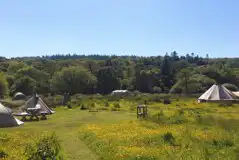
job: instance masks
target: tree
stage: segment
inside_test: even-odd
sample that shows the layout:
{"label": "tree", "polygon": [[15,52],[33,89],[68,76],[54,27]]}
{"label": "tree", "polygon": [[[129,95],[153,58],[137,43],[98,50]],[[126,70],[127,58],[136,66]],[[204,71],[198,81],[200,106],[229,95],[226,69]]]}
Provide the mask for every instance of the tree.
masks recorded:
{"label": "tree", "polygon": [[170,89],[173,84],[173,79],[172,68],[171,63],[169,57],[170,56],[165,55],[162,62],[161,67],[161,78],[163,86],[161,86],[161,87],[163,91],[164,92],[165,92]]}
{"label": "tree", "polygon": [[8,88],[8,84],[6,78],[2,72],[0,72],[0,97],[4,97],[4,96],[8,95],[9,89]]}
{"label": "tree", "polygon": [[192,51],[191,56],[193,59],[195,55]]}
{"label": "tree", "polygon": [[7,72],[8,66],[9,66],[9,62],[7,61],[3,61],[5,62],[0,62],[0,72]]}
{"label": "tree", "polygon": [[139,76],[136,77],[136,82],[137,80],[136,85],[137,83],[136,89],[142,92],[151,92],[153,88],[154,84],[152,75],[151,75],[150,71],[144,70],[142,70],[139,75]]}
{"label": "tree", "polygon": [[35,88],[38,93],[45,93],[50,92],[49,81],[48,81],[50,77],[48,76],[50,75],[45,72],[40,70],[39,70],[32,66],[27,66],[23,68],[22,68],[17,71],[16,78],[21,78],[19,77],[27,76],[32,79],[36,82],[35,85],[36,85]]}
{"label": "tree", "polygon": [[206,91],[206,90],[214,84],[215,84],[215,80],[212,79],[204,75],[199,74],[195,74],[192,70],[193,69],[186,68],[188,69],[183,69],[178,75],[178,80],[176,84],[171,88],[170,93],[198,93]]}
{"label": "tree", "polygon": [[26,63],[15,61],[10,61],[9,64],[7,71],[9,74],[14,74],[20,69],[28,65],[24,64]]}
{"label": "tree", "polygon": [[135,76],[135,72],[134,67],[130,66],[129,67],[125,67],[124,73],[124,77],[131,78]]}
{"label": "tree", "polygon": [[208,67],[203,67],[198,69],[199,73],[207,76],[212,79],[214,79],[217,83],[221,83],[220,78],[221,76],[219,70],[218,71],[217,67],[207,66]]}
{"label": "tree", "polygon": [[99,63],[98,65],[97,61],[93,60],[86,60],[84,64],[85,68],[87,68],[93,75],[96,71],[97,73],[97,71],[99,68]]}
{"label": "tree", "polygon": [[59,71],[60,67],[59,68],[59,63],[58,63],[55,61],[51,60],[47,60],[47,62],[46,60],[43,66],[44,67],[44,71],[50,75],[50,78],[52,78],[52,76],[53,76],[55,72]]}
{"label": "tree", "polygon": [[180,60],[178,61],[174,63],[173,62],[173,67],[174,69],[177,73],[182,69],[189,67],[191,65],[185,60]]}
{"label": "tree", "polygon": [[21,92],[25,94],[26,95],[31,95],[35,89],[36,85],[36,81],[33,79],[27,76],[22,76],[24,77],[20,77],[16,79],[14,83],[11,87],[10,90],[10,94],[12,95],[17,92]]}
{"label": "tree", "polygon": [[67,92],[71,94],[82,93],[87,94],[92,93],[94,92],[94,88],[96,84],[96,77],[89,72],[89,71],[82,67],[67,67],[65,68],[64,68],[60,71],[55,73],[51,81],[52,85],[54,91],[58,93],[63,93]]}
{"label": "tree", "polygon": [[[55,92],[61,93],[64,91],[69,91],[73,94],[78,93],[85,93],[89,94],[98,92],[103,93],[109,93],[115,89],[126,89],[131,91],[138,90],[142,92],[152,93],[153,92],[162,92],[167,93],[169,89],[192,93],[204,91],[209,87],[216,82],[220,84],[228,83],[233,84],[239,87],[239,58],[209,58],[209,56],[200,57],[195,53],[190,53],[184,56],[179,57],[177,52],[173,51],[169,56],[168,52],[164,57],[158,56],[143,57],[137,56],[112,56],[90,55],[81,55],[73,54],[36,57],[30,57],[14,58],[8,59],[0,56],[0,71],[4,72],[5,77],[8,83],[11,93],[17,91],[25,92],[31,95],[33,88],[40,94],[49,93],[55,89]],[[189,67],[193,68],[192,74],[186,84],[187,92],[185,86],[185,80],[176,79],[176,77],[180,71]],[[74,67],[82,71],[84,76],[80,78],[69,78],[69,77],[79,73],[76,71],[69,71],[69,76],[68,76],[68,72],[59,74],[61,71],[73,67]],[[100,79],[96,86],[96,81],[85,82],[84,77],[89,77],[86,79]],[[68,83],[68,78],[76,84]],[[62,82],[60,86],[56,87],[61,82]],[[75,82],[75,79],[81,83]],[[84,67],[84,71],[80,69]],[[89,78],[93,75],[94,78]],[[85,84],[84,88],[81,87]],[[65,79],[65,73],[67,78]]]}
{"label": "tree", "polygon": [[195,74],[191,76],[190,79],[191,80],[193,80],[195,82],[200,83],[202,87],[202,91],[204,92],[205,91],[209,88],[214,84],[217,82],[215,80],[208,77],[204,75],[200,74]]}
{"label": "tree", "polygon": [[130,79],[122,79],[120,83],[121,83],[121,89],[126,90],[131,87],[132,80]]}
{"label": "tree", "polygon": [[223,76],[229,77],[232,76],[232,68],[227,64],[222,64],[220,70],[220,74]]}
{"label": "tree", "polygon": [[123,59],[119,58],[115,58],[111,60],[112,67],[116,72],[118,78],[123,78],[124,77],[123,72],[124,68],[126,65]]}
{"label": "tree", "polygon": [[178,53],[175,51],[174,50],[171,54],[171,56],[173,61],[178,61],[179,60]]}
{"label": "tree", "polygon": [[238,91],[239,90],[237,86],[233,84],[226,83],[222,85],[228,89],[228,90],[233,91]]}
{"label": "tree", "polygon": [[5,77],[8,83],[8,88],[12,88],[10,87],[14,84],[15,78],[15,77],[11,75],[5,75]]}
{"label": "tree", "polygon": [[27,66],[23,68],[21,68],[17,71],[17,75],[18,77],[27,76],[31,77],[31,78],[36,80],[39,81],[43,81],[48,79],[49,77],[50,76],[46,73],[37,69],[32,66]]}
{"label": "tree", "polygon": [[139,74],[139,75],[136,76],[136,89],[142,92],[153,92],[153,87],[155,86],[159,86],[160,84],[160,70],[158,69],[153,69],[149,70],[141,70]]}
{"label": "tree", "polygon": [[191,72],[192,70],[188,68],[184,68],[186,69],[183,69],[179,72],[178,77],[179,80],[183,82],[185,89],[185,90],[187,94],[189,90],[188,89],[189,81],[191,74]]}
{"label": "tree", "polygon": [[120,81],[117,77],[117,74],[115,70],[111,67],[106,67],[102,68],[98,71],[97,76],[97,88],[98,92],[104,94],[108,94],[112,92],[113,90],[120,89]]}
{"label": "tree", "polygon": [[209,54],[206,54],[206,60],[209,60]]}
{"label": "tree", "polygon": [[193,79],[189,79],[187,83],[187,89],[186,91],[185,82],[182,80],[177,80],[179,81],[175,84],[173,86],[170,90],[170,93],[198,93],[202,91],[203,89],[200,83]]}

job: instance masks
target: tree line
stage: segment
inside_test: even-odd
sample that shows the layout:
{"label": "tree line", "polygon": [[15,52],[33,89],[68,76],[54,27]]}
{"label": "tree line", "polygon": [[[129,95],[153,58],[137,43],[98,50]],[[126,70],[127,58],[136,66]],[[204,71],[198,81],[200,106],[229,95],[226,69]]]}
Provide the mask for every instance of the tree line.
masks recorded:
{"label": "tree line", "polygon": [[160,56],[143,57],[135,56],[118,56],[96,55],[79,55],[73,54],[36,57],[30,57],[14,58],[8,59],[4,57],[0,57],[0,96],[10,96],[19,91],[29,96],[34,91],[42,94],[47,93],[58,94],[62,94],[66,92],[70,93],[71,95],[79,93],[86,94],[93,94],[97,93],[104,94],[108,94],[117,89],[126,89],[132,91],[138,91],[148,93],[197,93],[202,92],[209,88],[214,83],[223,84],[231,90],[238,90],[239,82],[239,58],[218,58],[201,57],[193,53],[180,56],[176,51]]}

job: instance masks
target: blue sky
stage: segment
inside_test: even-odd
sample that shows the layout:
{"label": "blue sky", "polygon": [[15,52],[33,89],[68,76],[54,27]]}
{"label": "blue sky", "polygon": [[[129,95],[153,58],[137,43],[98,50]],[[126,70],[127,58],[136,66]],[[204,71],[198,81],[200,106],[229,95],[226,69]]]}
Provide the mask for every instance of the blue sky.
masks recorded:
{"label": "blue sky", "polygon": [[61,53],[96,54],[96,53],[105,54],[141,55],[146,56],[163,55],[174,50],[181,54],[194,53],[204,57],[207,53],[212,57],[239,57],[239,1],[235,0],[131,0],[40,0],[36,1],[30,0],[0,0],[0,56],[12,57],[19,56],[36,56]]}

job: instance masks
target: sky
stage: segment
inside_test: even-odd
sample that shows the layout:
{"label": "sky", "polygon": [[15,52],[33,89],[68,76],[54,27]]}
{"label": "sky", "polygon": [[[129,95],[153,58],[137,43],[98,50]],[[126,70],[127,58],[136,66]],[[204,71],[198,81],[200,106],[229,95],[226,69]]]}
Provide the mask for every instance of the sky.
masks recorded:
{"label": "sky", "polygon": [[33,56],[74,53],[81,54],[105,54],[128,55],[150,56],[165,55],[166,52],[170,53],[175,50],[181,55],[193,52],[203,57],[207,54],[211,57],[239,57],[239,0],[40,0],[36,1],[30,0],[0,0],[0,56],[10,57]]}

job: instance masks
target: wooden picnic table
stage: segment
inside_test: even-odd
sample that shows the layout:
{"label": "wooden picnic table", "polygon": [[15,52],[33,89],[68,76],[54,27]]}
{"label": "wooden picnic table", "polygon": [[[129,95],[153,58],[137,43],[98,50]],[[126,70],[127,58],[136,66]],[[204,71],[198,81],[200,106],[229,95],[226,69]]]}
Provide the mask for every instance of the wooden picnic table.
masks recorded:
{"label": "wooden picnic table", "polygon": [[47,113],[42,112],[40,113],[36,113],[38,114],[34,113],[33,113],[21,112],[23,113],[12,114],[15,116],[21,116],[22,117],[21,121],[26,121],[29,119],[26,117],[30,117],[29,120],[33,120],[35,118],[38,122],[39,119],[43,120],[47,120],[47,116],[46,118]]}

